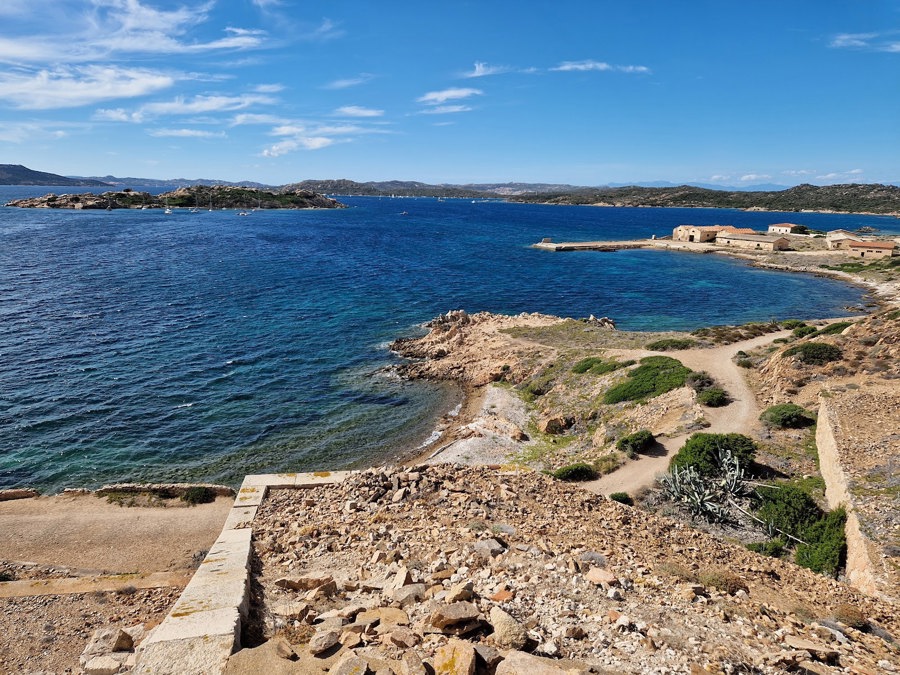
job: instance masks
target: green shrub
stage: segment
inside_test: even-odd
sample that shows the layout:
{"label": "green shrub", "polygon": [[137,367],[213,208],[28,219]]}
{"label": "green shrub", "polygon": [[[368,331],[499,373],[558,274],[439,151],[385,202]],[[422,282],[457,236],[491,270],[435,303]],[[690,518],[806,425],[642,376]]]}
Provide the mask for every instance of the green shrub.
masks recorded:
{"label": "green shrub", "polygon": [[730,399],[728,395],[723,389],[716,387],[711,387],[700,392],[697,397],[698,402],[703,405],[710,407],[722,407],[727,405],[730,403]]}
{"label": "green shrub", "polygon": [[752,359],[744,357],[737,359],[736,363],[739,367],[747,369],[754,367],[754,363]]}
{"label": "green shrub", "polygon": [[215,502],[216,494],[214,490],[210,488],[202,486],[194,486],[187,489],[181,497],[182,500],[192,505]]}
{"label": "green shrub", "polygon": [[741,466],[745,468],[751,464],[755,455],[756,447],[752,439],[744,435],[735,433],[723,434],[697,433],[691,436],[670,462],[670,468],[684,468],[692,465],[701,475],[708,476],[718,475],[721,471],[719,463],[719,455],[721,451],[729,450]]}
{"label": "green shrub", "polygon": [[646,349],[654,351],[666,351],[690,349],[697,345],[697,341],[686,338],[668,338],[655,341],[647,344]]}
{"label": "green shrub", "polygon": [[785,351],[785,356],[799,355],[799,360],[805,364],[814,365],[823,365],[827,363],[842,359],[842,353],[840,349],[834,345],[826,343],[810,342],[806,342],[790,348]]}
{"label": "green shrub", "polygon": [[810,335],[815,334],[817,331],[816,327],[805,325],[793,329],[792,334],[796,337],[801,338]]}
{"label": "green shrub", "polygon": [[577,463],[564,466],[553,472],[552,475],[556,479],[568,482],[575,482],[588,481],[596,479],[598,474],[594,467],[586,463]]}
{"label": "green shrub", "polygon": [[785,329],[791,330],[808,325],[803,321],[795,319],[789,319],[780,322],[781,327]]}
{"label": "green shrub", "polygon": [[768,408],[761,414],[759,419],[769,427],[798,429],[808,427],[815,423],[815,420],[809,412],[804,408],[792,403],[785,403],[772,406]]}
{"label": "green shrub", "polygon": [[684,386],[686,377],[691,371],[677,360],[667,356],[652,356],[641,359],[640,365],[629,373],[626,381],[609,389],[604,396],[604,403],[612,404],[624,401],[638,401],[653,397],[674,389]]}
{"label": "green shrub", "polygon": [[612,361],[606,361],[599,357],[588,357],[575,364],[572,368],[572,372],[578,374],[589,373],[595,375],[602,375],[634,364],[635,360],[630,360],[622,362]]}
{"label": "green shrub", "polygon": [[757,513],[758,517],[783,532],[802,539],[806,529],[821,518],[823,514],[821,510],[815,502],[806,492],[790,484],[782,484],[777,486],[761,487],[757,491],[761,501],[761,505]]}
{"label": "green shrub", "polygon": [[627,492],[616,492],[609,495],[609,499],[613,500],[626,505],[633,506],[634,502],[633,500]]}
{"label": "green shrub", "polygon": [[817,334],[820,335],[830,335],[842,333],[847,328],[853,324],[853,322],[845,321],[833,323],[819,330]]}
{"label": "green shrub", "polygon": [[771,557],[780,558],[784,557],[786,546],[785,540],[779,537],[763,542],[756,542],[748,544],[747,548],[752,551]]}
{"label": "green shrub", "polygon": [[836,576],[846,561],[846,540],[844,527],[846,520],[846,511],[842,508],[836,508],[805,529],[803,539],[808,543],[797,546],[795,561],[799,565],[820,573]]}
{"label": "green shrub", "polygon": [[641,453],[652,447],[655,441],[652,433],[649,430],[643,429],[631,434],[619,438],[616,444],[616,448],[630,457],[637,453]]}

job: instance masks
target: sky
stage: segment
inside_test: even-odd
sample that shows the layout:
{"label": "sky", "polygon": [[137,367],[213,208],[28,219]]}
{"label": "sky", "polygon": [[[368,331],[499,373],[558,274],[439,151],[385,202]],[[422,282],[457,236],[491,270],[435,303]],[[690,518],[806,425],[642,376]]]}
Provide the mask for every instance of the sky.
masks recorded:
{"label": "sky", "polygon": [[431,183],[540,182],[597,185],[661,180],[734,185],[900,181],[900,0],[643,0],[469,1],[343,0],[0,0],[0,162],[66,175],[249,180],[276,185],[308,179],[417,180]]}

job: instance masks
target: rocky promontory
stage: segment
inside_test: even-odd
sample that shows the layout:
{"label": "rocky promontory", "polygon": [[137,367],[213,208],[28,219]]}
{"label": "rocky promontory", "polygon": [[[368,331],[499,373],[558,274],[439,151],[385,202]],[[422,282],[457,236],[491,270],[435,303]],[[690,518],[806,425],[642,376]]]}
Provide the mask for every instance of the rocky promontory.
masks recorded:
{"label": "rocky promontory", "polygon": [[214,186],[195,185],[156,195],[147,192],[128,189],[100,193],[64,194],[51,193],[43,196],[9,201],[6,206],[22,208],[39,208],[91,210],[182,208],[196,208],[205,210],[234,209],[282,209],[345,208],[344,204],[319,193],[298,189],[272,191],[220,185]]}

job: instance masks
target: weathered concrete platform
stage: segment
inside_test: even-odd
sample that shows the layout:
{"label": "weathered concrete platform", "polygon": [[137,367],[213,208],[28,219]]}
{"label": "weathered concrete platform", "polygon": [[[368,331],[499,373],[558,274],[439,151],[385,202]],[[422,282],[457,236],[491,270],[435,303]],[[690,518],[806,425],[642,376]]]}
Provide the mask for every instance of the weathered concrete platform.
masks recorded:
{"label": "weathered concrete platform", "polygon": [[557,252],[570,251],[590,251],[613,252],[620,250],[645,248],[649,243],[642,241],[599,241],[577,242],[553,242],[549,240],[546,240],[532,245],[533,248]]}
{"label": "weathered concrete platform", "polygon": [[165,619],[140,646],[137,664],[133,672],[145,675],[213,675],[223,672],[230,655],[240,647],[241,622],[246,618],[249,602],[249,571],[252,540],[252,523],[258,509],[269,489],[292,488],[301,489],[336,483],[345,479],[352,472],[316,472],[254,475],[246,476],[220,535]]}

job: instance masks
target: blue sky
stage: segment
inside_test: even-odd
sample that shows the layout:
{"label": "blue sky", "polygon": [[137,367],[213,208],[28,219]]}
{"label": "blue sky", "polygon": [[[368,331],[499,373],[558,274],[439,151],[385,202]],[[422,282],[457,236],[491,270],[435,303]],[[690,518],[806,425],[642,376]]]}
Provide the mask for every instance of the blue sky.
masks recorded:
{"label": "blue sky", "polygon": [[900,0],[619,1],[489,2],[254,0],[1,0],[0,11],[0,161],[67,175],[215,178],[280,184],[309,178],[396,179],[459,183],[497,181],[562,182],[585,185],[660,180],[737,185],[900,181]]}

